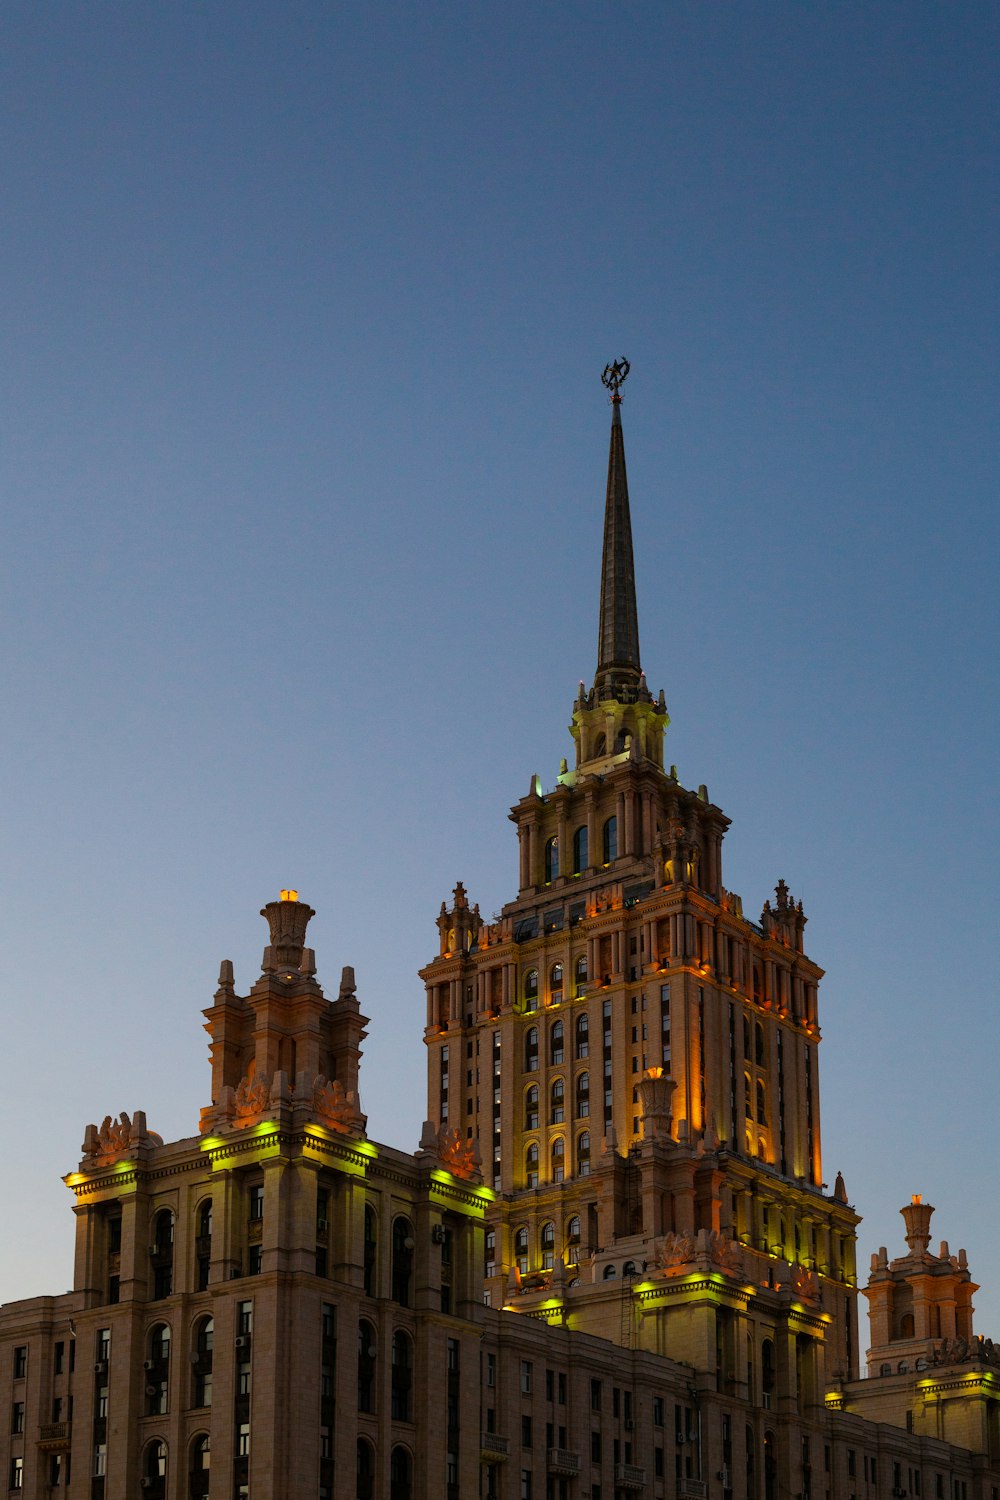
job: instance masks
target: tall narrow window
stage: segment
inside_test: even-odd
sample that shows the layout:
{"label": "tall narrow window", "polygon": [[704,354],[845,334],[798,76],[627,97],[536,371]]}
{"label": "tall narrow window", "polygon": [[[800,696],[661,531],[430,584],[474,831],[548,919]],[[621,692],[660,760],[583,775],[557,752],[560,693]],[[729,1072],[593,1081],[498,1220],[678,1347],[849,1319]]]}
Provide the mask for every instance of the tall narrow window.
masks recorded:
{"label": "tall narrow window", "polygon": [[212,1199],[204,1199],[198,1208],[197,1215],[196,1249],[197,1267],[197,1290],[204,1290],[208,1287],[210,1271],[212,1235]]}
{"label": "tall narrow window", "polygon": [[606,820],[603,829],[603,864],[611,864],[618,856],[618,839],[617,818],[613,816]]}
{"label": "tall narrow window", "polygon": [[409,1422],[411,1418],[412,1356],[412,1347],[410,1338],[404,1331],[398,1330],[393,1334],[392,1355],[392,1384],[391,1404],[393,1420]]}
{"label": "tall narrow window", "polygon": [[212,1390],[214,1338],[214,1323],[212,1317],[203,1317],[196,1324],[192,1359],[193,1375],[193,1405],[198,1408],[207,1407],[212,1404]]}
{"label": "tall narrow window", "polygon": [[549,1003],[553,1005],[561,1004],[563,997],[563,967],[559,962],[552,966],[550,973],[549,996]]}
{"label": "tall narrow window", "polygon": [[173,1245],[174,1219],[171,1210],[162,1210],[154,1217],[151,1253],[151,1264],[153,1272],[153,1298],[158,1299],[170,1296],[172,1291]]}
{"label": "tall narrow window", "polygon": [[189,1468],[189,1491],[191,1500],[208,1500],[210,1472],[210,1441],[208,1433],[196,1434],[192,1440],[189,1451],[190,1455]]}
{"label": "tall narrow window", "polygon": [[539,1120],[539,1093],[537,1085],[532,1085],[525,1093],[525,1110],[524,1129],[531,1130],[538,1128]]}
{"label": "tall narrow window", "polygon": [[375,1294],[377,1253],[377,1222],[375,1213],[370,1205],[366,1205],[364,1212],[364,1290],[366,1295],[371,1296]]}
{"label": "tall narrow window", "polygon": [[586,1014],[582,1014],[577,1017],[575,1025],[575,1055],[577,1059],[586,1058],[589,1054],[589,1022]]}
{"label": "tall narrow window", "polygon": [[558,838],[551,838],[546,842],[544,851],[545,867],[545,883],[552,883],[559,877],[559,845]]}
{"label": "tall narrow window", "polygon": [[525,1071],[538,1071],[538,1029],[534,1026],[530,1026],[525,1034]]}
{"label": "tall narrow window", "polygon": [[577,1142],[577,1175],[582,1177],[590,1174],[591,1143],[589,1131],[580,1132]]}
{"label": "tall narrow window", "polygon": [[590,1091],[589,1076],[588,1071],[578,1074],[576,1081],[576,1102],[575,1113],[577,1119],[589,1117],[590,1108],[589,1095]]}
{"label": "tall narrow window", "polygon": [[158,1415],[166,1413],[169,1379],[170,1331],[167,1324],[156,1324],[151,1331],[147,1347],[149,1356],[144,1363],[145,1391],[145,1407],[147,1415]]}
{"label": "tall narrow window", "polygon": [[390,1500],[412,1500],[412,1465],[409,1452],[401,1446],[397,1446],[392,1449],[390,1460]]}
{"label": "tall narrow window", "polygon": [[550,1032],[550,1064],[556,1066],[561,1065],[564,1060],[564,1026],[562,1020],[558,1020],[553,1025]]}
{"label": "tall narrow window", "polygon": [[372,1324],[363,1318],[358,1325],[357,1375],[357,1403],[359,1412],[373,1413],[375,1409],[375,1377],[377,1350],[375,1330]]}
{"label": "tall narrow window", "polygon": [[565,1144],[562,1136],[556,1136],[552,1142],[551,1149],[552,1182],[560,1183],[565,1180]]}
{"label": "tall narrow window", "polygon": [[589,862],[588,855],[588,830],[586,825],[582,825],[575,830],[573,837],[573,871],[576,875],[586,871]]}
{"label": "tall narrow window", "polygon": [[543,1269],[552,1269],[554,1264],[555,1236],[555,1227],[553,1222],[549,1221],[542,1226],[540,1239],[542,1264]]}
{"label": "tall narrow window", "polygon": [[528,1229],[522,1225],[515,1233],[514,1242],[514,1256],[517,1269],[522,1276],[528,1273]]}
{"label": "tall narrow window", "polygon": [[531,969],[526,974],[524,980],[524,994],[525,1008],[530,1011],[537,1009],[538,983],[538,969]]}
{"label": "tall narrow window", "polygon": [[580,955],[576,960],[574,973],[575,981],[575,995],[578,999],[585,994],[588,978],[588,967],[586,955]]}
{"label": "tall narrow window", "polygon": [[392,1230],[392,1299],[401,1306],[409,1307],[411,1303],[414,1239],[411,1225],[405,1217],[400,1216],[394,1220]]}
{"label": "tall narrow window", "polygon": [[565,1087],[563,1078],[557,1078],[551,1083],[550,1094],[550,1105],[549,1124],[562,1124],[565,1117]]}
{"label": "tall narrow window", "polygon": [[537,1188],[539,1175],[539,1148],[537,1143],[532,1143],[527,1149],[525,1157],[525,1171],[526,1187],[531,1188]]}

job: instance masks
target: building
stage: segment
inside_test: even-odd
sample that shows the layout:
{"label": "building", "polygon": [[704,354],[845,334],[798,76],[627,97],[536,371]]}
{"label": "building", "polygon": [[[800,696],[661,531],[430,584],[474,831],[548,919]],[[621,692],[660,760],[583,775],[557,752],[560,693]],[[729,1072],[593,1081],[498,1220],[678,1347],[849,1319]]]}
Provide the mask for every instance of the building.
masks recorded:
{"label": "building", "polygon": [[350,967],[328,1001],[305,937],[312,910],[290,890],[262,910],[270,931],[258,980],[241,996],[227,961],[206,1018],[213,1077],[197,1135],[165,1144],[138,1113],[88,1126],[75,1173],[76,1250],[73,1291],[0,1308],[0,1375],[11,1409],[0,1443],[10,1493],[81,1500],[243,1500],[673,1500],[842,1500],[909,1495],[945,1500],[1000,1500],[1000,1353],[972,1332],[972,1280],[964,1255],[928,1254],[930,1205],[906,1206],[907,1256],[876,1255],[866,1291],[871,1322],[866,1378],[860,1377],[854,1213],[841,1178],[824,1184],[820,1132],[818,967],[804,952],[805,914],[781,879],[756,922],[723,883],[722,851],[729,820],[703,787],[686,790],[664,757],[667,704],[648,689],[640,658],[621,400],[624,363],[604,372],[613,399],[596,675],[572,706],[573,753],[546,792],[537,778],[511,812],[519,847],[519,892],[492,923],[484,921],[460,884],[439,912],[437,953],[421,972],[427,995],[428,1116],[415,1154],[371,1142],[359,1100],[360,1058],[366,1028]]}

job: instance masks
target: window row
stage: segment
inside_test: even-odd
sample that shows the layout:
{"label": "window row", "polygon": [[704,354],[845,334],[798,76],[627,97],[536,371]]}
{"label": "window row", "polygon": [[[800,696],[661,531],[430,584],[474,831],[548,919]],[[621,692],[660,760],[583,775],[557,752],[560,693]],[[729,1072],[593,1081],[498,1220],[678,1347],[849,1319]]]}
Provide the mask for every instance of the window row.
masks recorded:
{"label": "window row", "polygon": [[[563,1136],[556,1136],[549,1144],[549,1182],[562,1183],[566,1177],[566,1144]],[[578,1135],[575,1145],[575,1176],[588,1176],[591,1169],[591,1140],[589,1131],[583,1131]],[[538,1143],[533,1142],[526,1149],[524,1161],[525,1187],[538,1188],[540,1178],[540,1149]]]}
{"label": "window row", "polygon": [[[556,1228],[554,1222],[548,1221],[541,1225],[537,1233],[536,1262],[544,1269],[551,1269],[554,1265],[556,1249]],[[564,1261],[570,1265],[577,1265],[581,1254],[581,1222],[579,1216],[574,1215],[566,1222],[562,1250]],[[514,1261],[520,1275],[526,1275],[530,1269],[529,1256],[530,1237],[528,1227],[523,1225],[515,1231],[513,1243]],[[490,1230],[486,1238],[486,1275],[494,1274],[490,1266],[495,1264],[495,1231]]]}
{"label": "window row", "polygon": [[[566,1110],[565,1081],[560,1077],[553,1080],[549,1088],[547,1121],[550,1125],[564,1123]],[[574,1095],[574,1119],[588,1118],[590,1112],[590,1072],[582,1072],[575,1078]],[[539,1085],[530,1085],[524,1094],[524,1130],[538,1129],[540,1122],[539,1095]]]}
{"label": "window row", "polygon": [[[547,1057],[550,1066],[561,1066],[566,1058],[566,1026],[561,1018],[552,1023],[548,1029]],[[539,1027],[533,1025],[526,1029],[524,1044],[524,1070],[528,1072],[539,1071],[539,1046],[540,1036]],[[574,1056],[578,1061],[589,1056],[589,1020],[587,1014],[581,1013],[573,1024]]]}
{"label": "window row", "polygon": [[[580,825],[573,833],[571,843],[571,874],[578,875],[585,873],[590,867],[589,834],[587,825]],[[618,824],[616,816],[612,816],[603,823],[601,831],[601,864],[608,865],[618,857]],[[552,883],[562,874],[559,840],[557,836],[547,839],[544,848],[544,880],[547,885]]]}

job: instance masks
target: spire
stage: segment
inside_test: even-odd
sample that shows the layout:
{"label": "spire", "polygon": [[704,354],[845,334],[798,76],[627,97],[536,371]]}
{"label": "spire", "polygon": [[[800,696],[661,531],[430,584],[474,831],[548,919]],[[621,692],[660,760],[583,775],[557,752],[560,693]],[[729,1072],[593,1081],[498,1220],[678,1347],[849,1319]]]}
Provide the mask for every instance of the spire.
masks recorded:
{"label": "spire", "polygon": [[629,363],[625,358],[605,368],[601,381],[611,392],[612,416],[603,545],[598,660],[594,686],[597,698],[631,701],[646,688],[641,676],[631,524],[621,413],[620,387],[629,372]]}

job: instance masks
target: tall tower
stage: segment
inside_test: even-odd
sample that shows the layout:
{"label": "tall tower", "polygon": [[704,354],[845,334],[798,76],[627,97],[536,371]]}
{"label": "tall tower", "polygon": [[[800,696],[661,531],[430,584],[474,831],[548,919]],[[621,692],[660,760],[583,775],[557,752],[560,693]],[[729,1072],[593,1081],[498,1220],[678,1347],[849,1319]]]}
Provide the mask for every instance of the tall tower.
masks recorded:
{"label": "tall tower", "polygon": [[572,712],[573,768],[565,760],[548,791],[536,775],[511,811],[519,845],[519,891],[494,922],[484,921],[460,884],[438,915],[439,952],[425,968],[430,1124],[458,1130],[479,1143],[486,1181],[496,1192],[487,1235],[487,1283],[492,1300],[694,1363],[705,1385],[765,1401],[779,1375],[794,1369],[800,1401],[822,1401],[822,1380],[857,1369],[855,1224],[841,1178],[828,1195],[821,1166],[817,990],[822,971],[803,951],[805,915],[782,879],[755,922],[723,883],[722,845],[730,821],[702,786],[690,791],[664,763],[665,698],[651,694],[640,661],[630,509],[621,414],[625,360],[604,370],[612,411],[602,559],[597,668],[589,691],[582,682]]}

